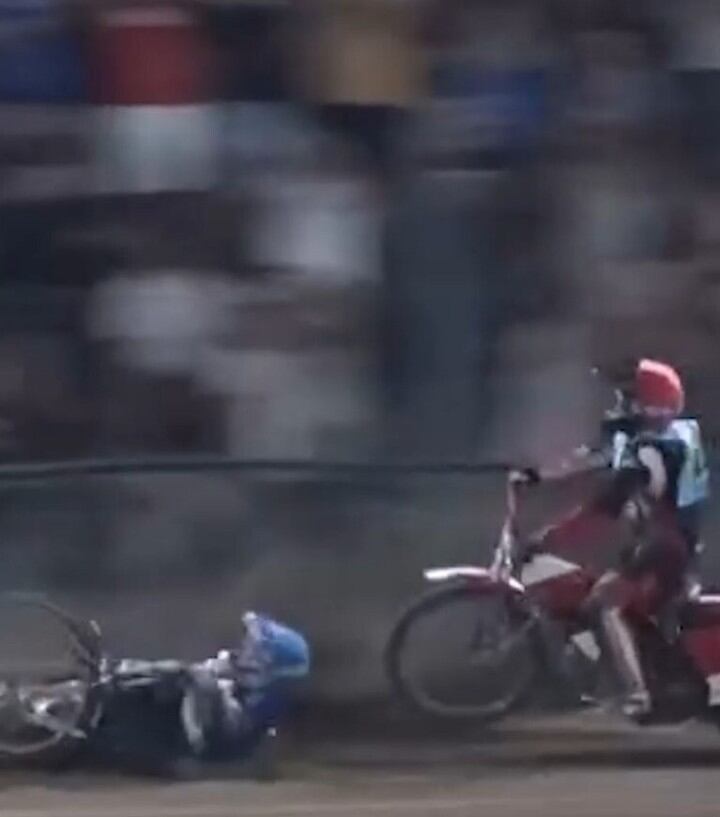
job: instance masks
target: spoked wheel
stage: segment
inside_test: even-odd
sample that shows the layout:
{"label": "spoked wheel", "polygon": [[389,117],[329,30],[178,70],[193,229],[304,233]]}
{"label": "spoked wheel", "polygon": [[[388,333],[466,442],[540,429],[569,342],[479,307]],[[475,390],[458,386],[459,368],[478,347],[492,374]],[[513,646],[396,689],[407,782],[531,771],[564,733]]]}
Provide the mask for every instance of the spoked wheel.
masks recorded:
{"label": "spoked wheel", "polygon": [[42,597],[22,594],[0,594],[0,758],[56,762],[83,741],[87,726],[93,719],[93,710],[97,705],[92,694],[93,685],[100,675],[100,633],[90,624],[75,618]]}
{"label": "spoked wheel", "polygon": [[395,691],[423,713],[448,718],[461,718],[488,721],[502,717],[522,700],[531,685],[537,669],[532,643],[534,620],[511,598],[501,595],[483,595],[467,583],[442,586],[429,592],[409,607],[396,624],[388,643],[385,656],[386,673]]}
{"label": "spoked wheel", "polygon": [[0,755],[17,758],[38,758],[45,755],[51,750],[59,750],[73,746],[85,737],[80,725],[84,720],[87,701],[87,690],[76,681],[51,686],[33,685],[12,681],[0,686]]}

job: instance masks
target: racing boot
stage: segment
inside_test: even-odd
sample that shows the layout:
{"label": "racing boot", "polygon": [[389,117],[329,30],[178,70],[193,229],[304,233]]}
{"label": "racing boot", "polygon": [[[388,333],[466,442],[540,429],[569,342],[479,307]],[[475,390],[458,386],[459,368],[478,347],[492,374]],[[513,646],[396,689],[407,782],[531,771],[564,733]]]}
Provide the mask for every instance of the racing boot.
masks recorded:
{"label": "racing boot", "polygon": [[614,607],[603,610],[601,620],[606,641],[610,651],[612,660],[625,690],[625,697],[622,710],[626,717],[642,723],[652,712],[652,698],[647,688],[633,635],[619,608]]}

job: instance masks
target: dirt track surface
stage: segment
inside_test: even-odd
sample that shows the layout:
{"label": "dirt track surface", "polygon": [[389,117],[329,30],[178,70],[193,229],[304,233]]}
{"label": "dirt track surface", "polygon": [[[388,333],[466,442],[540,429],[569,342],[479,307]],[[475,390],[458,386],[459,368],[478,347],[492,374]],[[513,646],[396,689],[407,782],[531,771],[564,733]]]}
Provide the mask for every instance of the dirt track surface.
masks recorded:
{"label": "dirt track surface", "polygon": [[712,729],[697,726],[639,731],[594,715],[579,718],[515,724],[475,742],[351,743],[322,743],[307,748],[284,764],[282,778],[276,783],[258,783],[240,779],[237,770],[217,770],[212,777],[189,782],[148,781],[108,775],[71,773],[47,775],[13,772],[0,778],[0,808],[4,817],[255,817],[362,817],[387,816],[510,817],[611,817],[717,817],[720,811],[720,736]]}

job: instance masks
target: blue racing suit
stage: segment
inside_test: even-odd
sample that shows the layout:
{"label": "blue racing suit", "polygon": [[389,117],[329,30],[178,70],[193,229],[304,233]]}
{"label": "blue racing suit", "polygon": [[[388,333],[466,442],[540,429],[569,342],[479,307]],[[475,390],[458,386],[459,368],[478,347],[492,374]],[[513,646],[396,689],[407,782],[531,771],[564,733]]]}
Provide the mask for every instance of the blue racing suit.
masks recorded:
{"label": "blue racing suit", "polygon": [[217,656],[194,667],[195,684],[188,690],[181,711],[186,736],[195,754],[205,756],[241,756],[250,754],[266,734],[277,726],[291,704],[293,688],[308,675],[310,667],[310,650],[306,640],[300,633],[266,616],[250,612],[243,616],[244,635],[241,644],[236,649],[220,651]]}

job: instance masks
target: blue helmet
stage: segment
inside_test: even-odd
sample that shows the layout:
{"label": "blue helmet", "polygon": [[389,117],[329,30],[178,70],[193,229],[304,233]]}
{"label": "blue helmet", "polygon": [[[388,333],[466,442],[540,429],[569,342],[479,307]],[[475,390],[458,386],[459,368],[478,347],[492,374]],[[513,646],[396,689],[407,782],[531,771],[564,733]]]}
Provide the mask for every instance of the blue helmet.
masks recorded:
{"label": "blue helmet", "polygon": [[282,678],[301,678],[308,675],[310,668],[310,648],[305,638],[298,632],[266,616],[253,612],[248,612],[243,615],[243,623],[247,637],[258,651],[267,674],[274,680]]}

